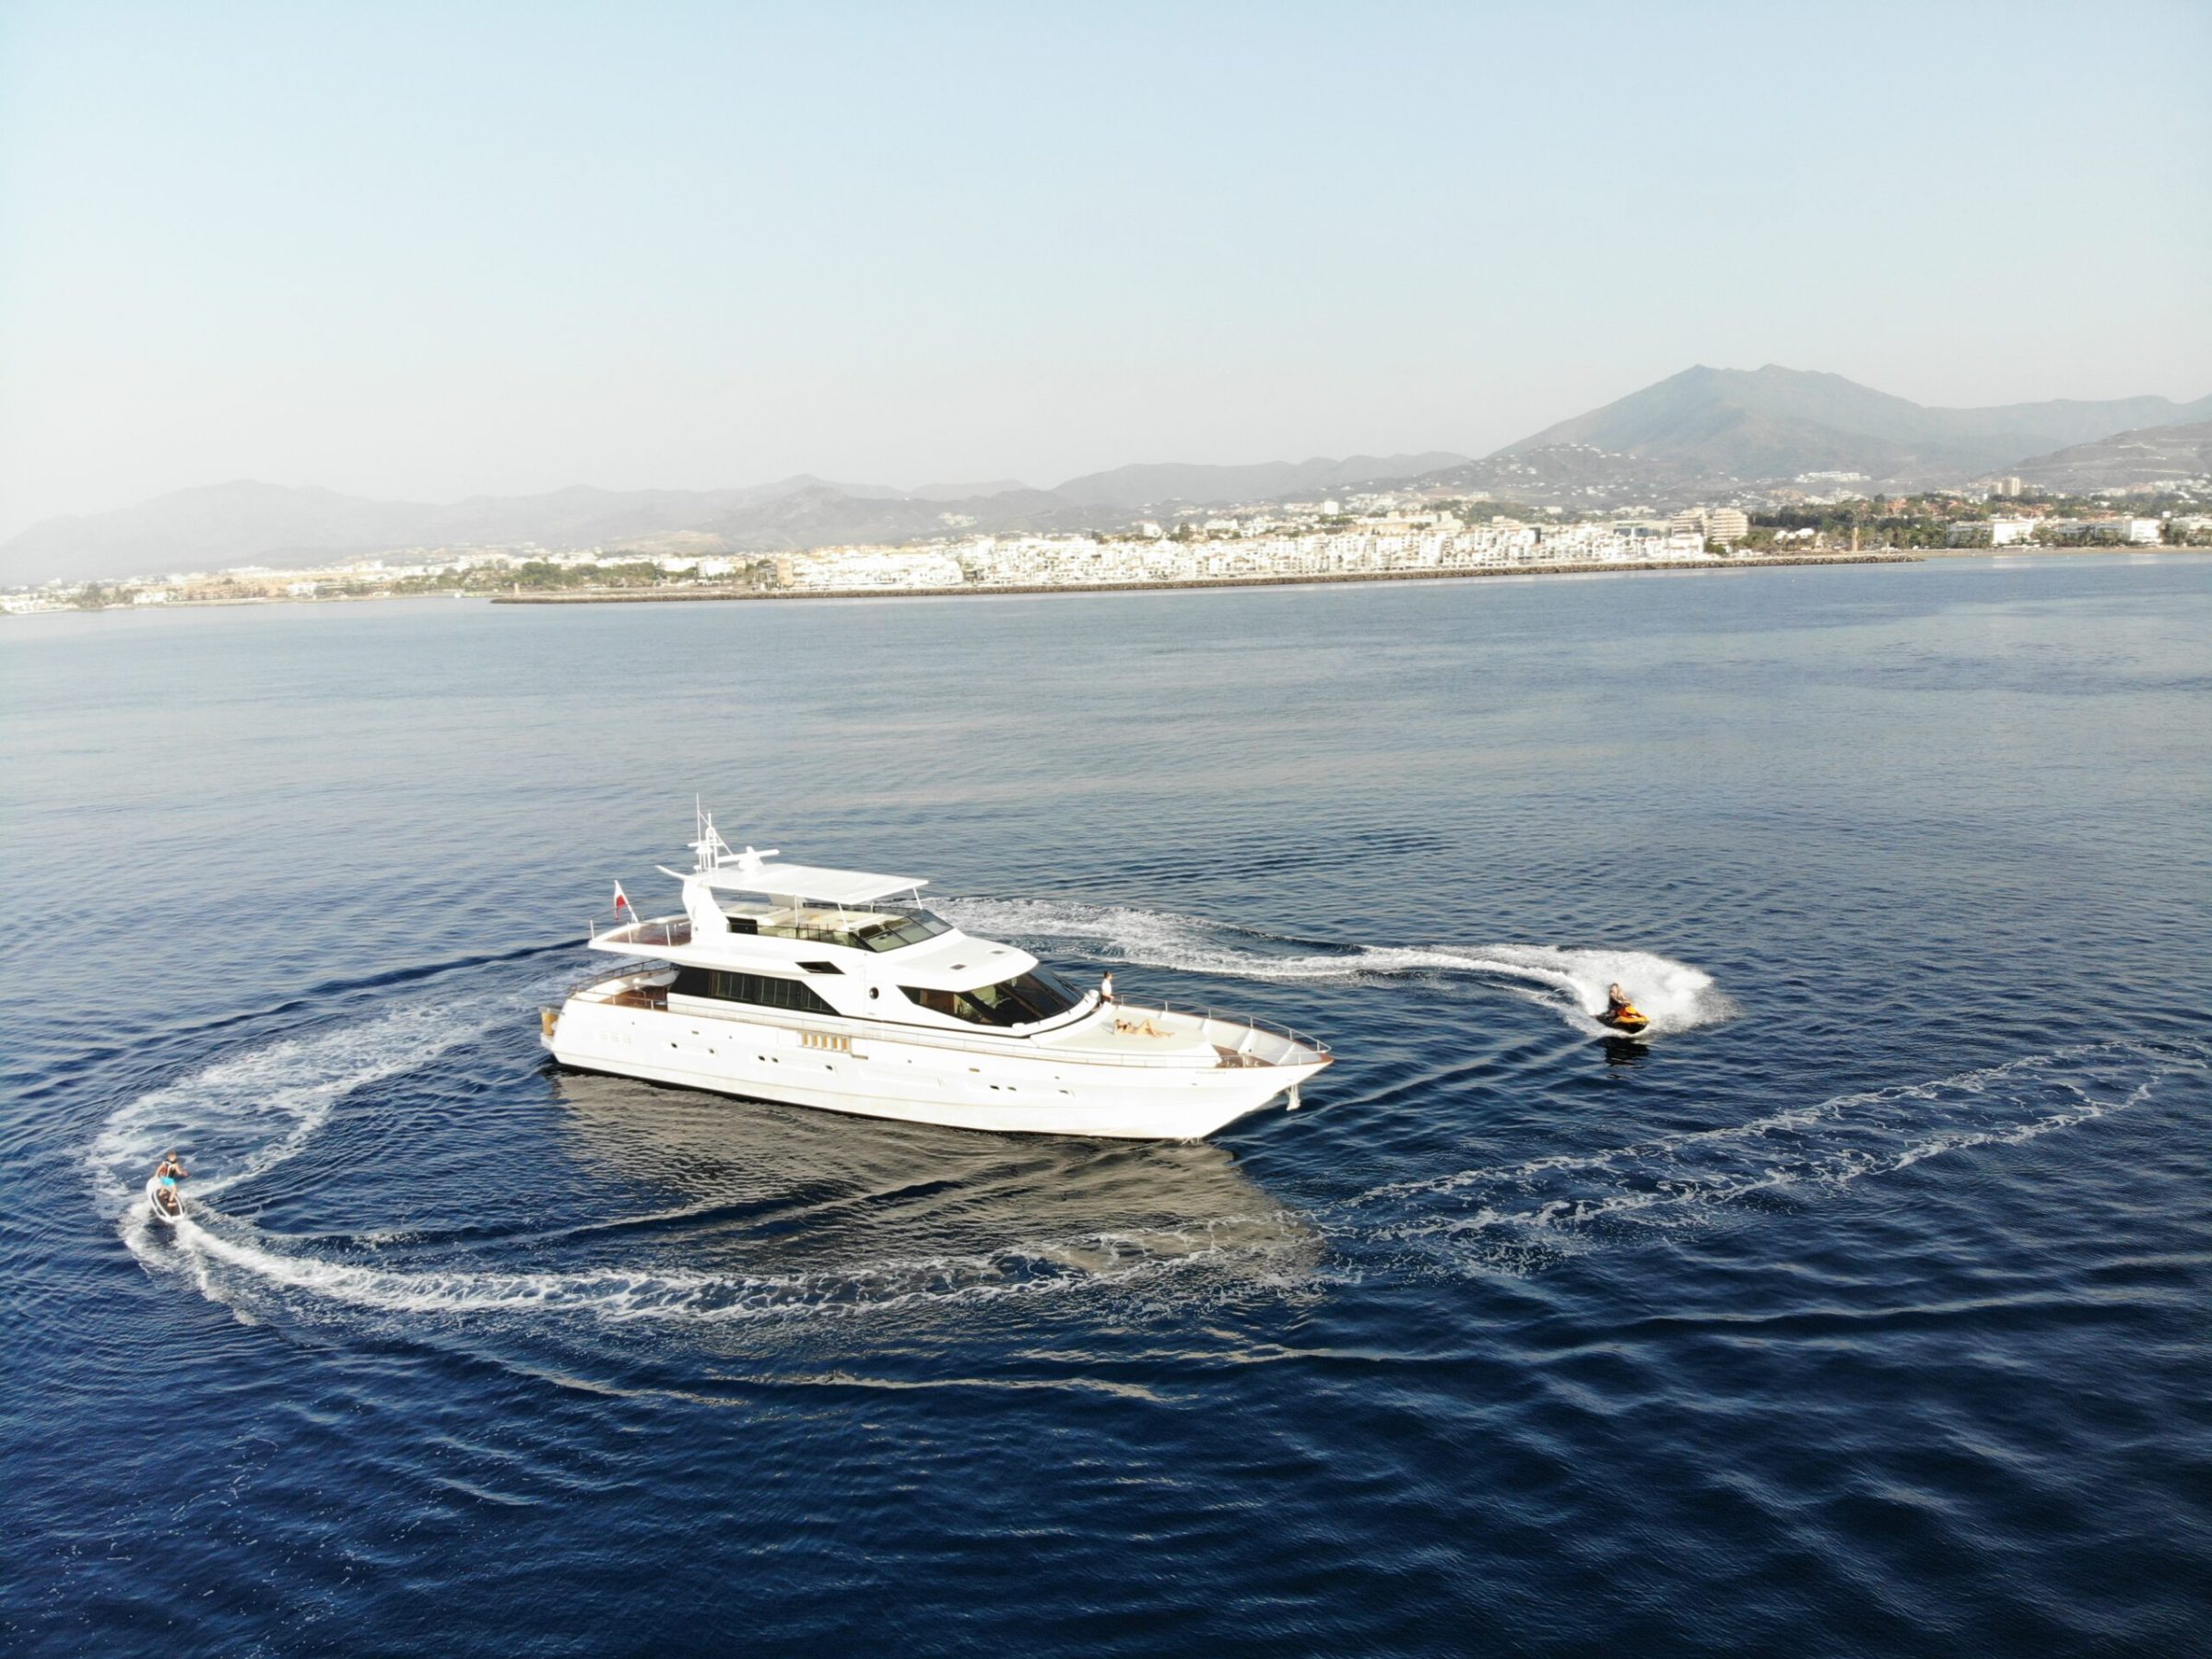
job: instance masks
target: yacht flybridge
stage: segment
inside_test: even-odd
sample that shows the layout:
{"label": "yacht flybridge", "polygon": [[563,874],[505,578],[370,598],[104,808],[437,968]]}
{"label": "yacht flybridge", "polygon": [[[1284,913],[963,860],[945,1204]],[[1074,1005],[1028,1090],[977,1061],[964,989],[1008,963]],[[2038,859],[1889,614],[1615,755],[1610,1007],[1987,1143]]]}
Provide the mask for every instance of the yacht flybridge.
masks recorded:
{"label": "yacht flybridge", "polygon": [[590,947],[653,963],[628,966],[584,986],[541,1018],[545,1045],[566,1066],[845,1112],[978,1129],[1131,1138],[1198,1139],[1285,1095],[1332,1063],[1327,1045],[1258,1022],[1119,1000],[1072,986],[1026,951],[963,934],[921,906],[922,880],[781,862],[778,852],[732,851],[704,818],[691,872],[663,870],[682,882],[683,914],[638,921],[618,889],[614,924],[591,928]]}

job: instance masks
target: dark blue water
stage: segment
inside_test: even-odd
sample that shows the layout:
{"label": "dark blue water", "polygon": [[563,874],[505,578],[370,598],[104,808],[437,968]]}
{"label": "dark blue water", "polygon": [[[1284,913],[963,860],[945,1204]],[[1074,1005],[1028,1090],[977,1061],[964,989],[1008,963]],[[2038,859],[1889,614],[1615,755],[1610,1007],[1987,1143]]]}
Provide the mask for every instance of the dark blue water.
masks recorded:
{"label": "dark blue water", "polygon": [[[2112,557],[1647,578],[927,603],[534,608],[451,603],[28,619],[0,632],[9,922],[5,949],[6,1543],[0,1641],[29,1653],[888,1652],[1003,1653],[2169,1652],[2212,1645],[2212,559]],[[642,900],[688,835],[697,789],[735,841],[935,877],[948,913],[1141,995],[1217,1003],[1322,1033],[1343,1058],[1307,1098],[1194,1147],[988,1137],[743,1103],[548,1070],[534,1010],[593,964],[575,944],[618,876]],[[1603,977],[1625,977],[1677,1028],[1642,1048],[1596,1042],[1569,1004]],[[194,1169],[197,1228],[150,1233],[136,1188],[168,1145]]]}

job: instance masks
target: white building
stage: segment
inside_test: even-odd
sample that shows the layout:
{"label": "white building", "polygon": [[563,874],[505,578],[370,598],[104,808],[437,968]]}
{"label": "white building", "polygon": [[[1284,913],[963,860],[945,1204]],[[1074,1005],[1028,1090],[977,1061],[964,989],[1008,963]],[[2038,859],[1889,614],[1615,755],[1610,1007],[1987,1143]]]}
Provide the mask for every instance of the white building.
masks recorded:
{"label": "white building", "polygon": [[2039,523],[2054,538],[2080,538],[2084,540],[2135,545],[2155,545],[2160,540],[2160,521],[2153,518],[2116,517],[2101,519],[2043,520]]}
{"label": "white building", "polygon": [[784,586],[804,590],[1073,587],[1216,580],[1275,579],[1505,568],[1698,560],[1708,558],[1703,532],[1645,521],[1533,525],[1500,520],[1477,527],[1393,521],[1373,522],[1333,531],[1298,531],[1248,527],[1236,534],[1199,539],[1101,539],[1083,535],[982,535],[924,547],[842,547],[780,558],[776,569]]}
{"label": "white building", "polygon": [[1677,534],[1696,535],[1702,540],[1730,545],[1747,539],[1750,527],[1747,516],[1740,510],[1726,508],[1698,508],[1677,515],[1671,522],[1671,527]]}
{"label": "white building", "polygon": [[960,564],[941,548],[906,549],[880,547],[830,548],[791,557],[789,585],[803,589],[830,590],[877,588],[891,589],[956,588],[965,584]]}

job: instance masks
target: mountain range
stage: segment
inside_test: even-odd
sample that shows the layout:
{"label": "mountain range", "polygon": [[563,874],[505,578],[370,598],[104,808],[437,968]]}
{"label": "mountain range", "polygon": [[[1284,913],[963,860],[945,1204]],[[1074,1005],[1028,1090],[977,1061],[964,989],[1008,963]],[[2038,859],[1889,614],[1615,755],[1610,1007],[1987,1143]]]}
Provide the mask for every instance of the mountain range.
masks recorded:
{"label": "mountain range", "polygon": [[1477,491],[1537,506],[1665,507],[1785,485],[1808,474],[1853,474],[1888,488],[1959,484],[2000,471],[2053,488],[2088,488],[2204,476],[2212,396],[2184,405],[2153,395],[2100,402],[2063,400],[1979,408],[1926,407],[1833,375],[1769,366],[1751,372],[1698,366],[1477,459],[1445,452],[1239,465],[1135,465],[1077,477],[1042,490],[1008,479],[901,489],[801,477],[731,489],[616,491],[582,487],[527,497],[480,496],[448,504],[375,500],[321,489],[241,481],[179,491],[117,512],[43,521],[0,546],[0,583],[135,576],[254,563],[303,562],[407,548],[526,542],[551,547],[619,546],[679,535],[683,546],[772,552],[841,542],[905,540],[965,528],[998,532],[1106,527],[1179,508],[1294,499],[1367,487]]}
{"label": "mountain range", "polygon": [[2170,487],[2212,476],[2212,420],[2125,431],[2088,443],[2076,444],[2023,463],[2014,469],[2025,483],[2053,492],[2074,492],[2133,486]]}
{"label": "mountain range", "polygon": [[43,520],[0,547],[0,584],[116,578],[259,563],[301,562],[413,548],[527,543],[551,547],[641,544],[680,535],[686,552],[710,546],[739,552],[782,551],[838,543],[906,540],[971,527],[996,532],[1086,528],[1124,522],[1147,507],[1263,500],[1278,493],[1328,489],[1426,474],[1465,457],[1439,453],[1240,466],[1136,465],[1080,477],[1053,490],[1033,489],[1010,479],[972,485],[931,485],[911,491],[799,476],[767,484],[716,490],[610,490],[581,486],[529,497],[477,496],[450,504],[379,500],[324,489],[241,480],[172,492],[133,507],[104,513]]}
{"label": "mountain range", "polygon": [[1769,366],[1753,372],[1695,367],[1605,406],[1546,429],[1500,453],[1521,456],[1560,445],[1581,444],[1744,481],[1789,479],[1807,472],[1853,471],[1880,481],[1903,484],[1954,481],[2122,430],[2212,418],[2212,396],[2183,406],[2156,395],[2099,402],[2064,400],[1977,408],[1928,407],[1863,386],[1838,375]]}

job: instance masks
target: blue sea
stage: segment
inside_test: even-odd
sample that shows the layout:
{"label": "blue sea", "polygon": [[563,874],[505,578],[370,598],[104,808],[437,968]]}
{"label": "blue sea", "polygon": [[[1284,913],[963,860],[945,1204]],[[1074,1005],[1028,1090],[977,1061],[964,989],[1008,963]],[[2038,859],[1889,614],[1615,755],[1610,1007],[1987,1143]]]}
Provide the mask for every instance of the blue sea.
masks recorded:
{"label": "blue sea", "polygon": [[[0,1647],[26,1654],[2171,1653],[2212,1645],[2212,559],[2103,554],[1735,572],[1090,596],[558,607],[434,601],[12,618],[0,628],[8,924],[0,1016],[0,1262],[6,1290]],[[537,1008],[605,962],[581,945],[618,878],[648,913],[669,905],[699,794],[734,842],[930,878],[943,913],[1130,994],[1257,1014],[1326,1038],[1340,1059],[1304,1096],[1195,1145],[999,1137],[839,1117],[554,1070],[537,1044]],[[1582,1008],[1612,978],[1661,1017],[1653,1041],[1601,1041]],[[192,1171],[184,1230],[150,1228],[139,1188],[170,1147]]]}

